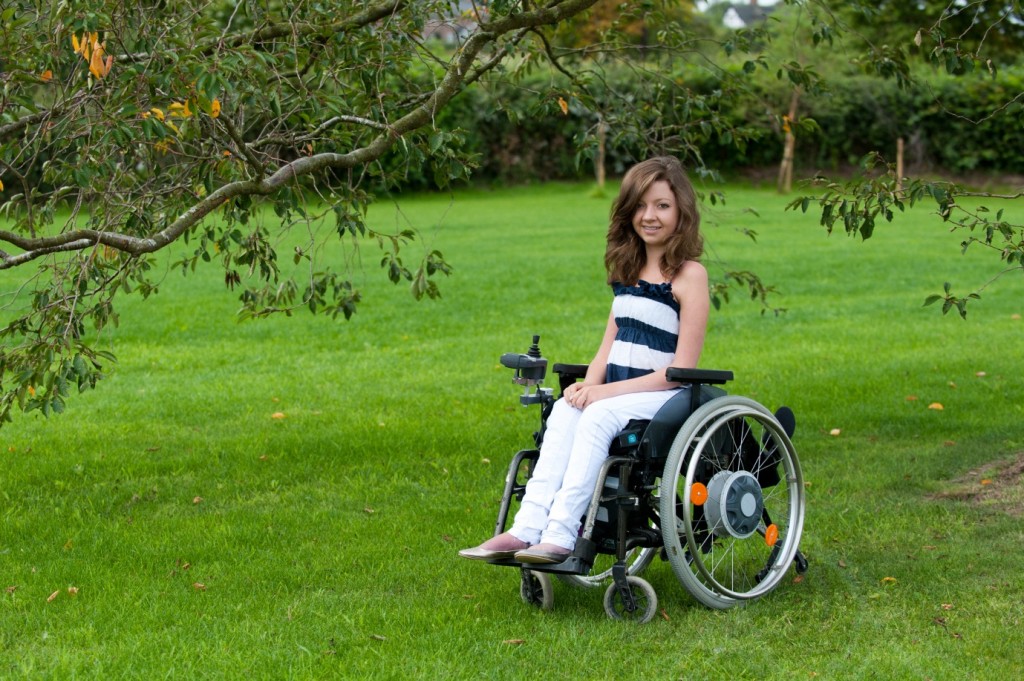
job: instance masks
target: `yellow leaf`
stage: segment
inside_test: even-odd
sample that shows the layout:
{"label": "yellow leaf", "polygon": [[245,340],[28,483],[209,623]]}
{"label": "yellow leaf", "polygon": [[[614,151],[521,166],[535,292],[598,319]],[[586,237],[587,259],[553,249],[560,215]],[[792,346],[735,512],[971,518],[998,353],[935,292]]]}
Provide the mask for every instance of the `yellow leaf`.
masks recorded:
{"label": "yellow leaf", "polygon": [[41,80],[45,83],[51,82],[53,74],[51,70],[47,69],[40,76]]}
{"label": "yellow leaf", "polygon": [[59,590],[52,593],[51,593],[47,599],[47,602],[51,602],[55,599],[56,599],[60,592]]}
{"label": "yellow leaf", "polygon": [[943,410],[944,408],[942,404],[937,402],[935,402],[928,405],[928,409],[937,410]]}
{"label": "yellow leaf", "polygon": [[104,77],[109,70],[109,66],[106,66],[104,58],[104,51],[102,45],[94,44],[94,48],[92,54],[89,65],[90,72],[98,79]]}
{"label": "yellow leaf", "polygon": [[162,121],[166,118],[163,110],[158,108],[151,108],[150,112],[159,120]]}
{"label": "yellow leaf", "polygon": [[200,591],[205,591],[207,588],[205,584],[198,582],[196,582],[192,585],[195,590]]}
{"label": "yellow leaf", "polygon": [[211,104],[211,108],[210,115],[213,118],[218,118],[221,110],[221,105],[218,99],[214,99]]}
{"label": "yellow leaf", "polygon": [[835,428],[830,431],[830,435],[833,436],[838,436],[841,434],[841,430],[839,428]]}
{"label": "yellow leaf", "polygon": [[0,183],[0,191],[3,191],[4,187],[4,186],[1,180]]}
{"label": "yellow leaf", "polygon": [[559,96],[558,102],[559,106],[562,111],[563,115],[568,115],[568,105],[565,99]]}
{"label": "yellow leaf", "polygon": [[897,582],[896,578],[889,576],[885,577],[884,576],[881,580],[882,583],[895,583]]}
{"label": "yellow leaf", "polygon": [[276,412],[271,415],[272,420],[273,419],[277,419],[278,420],[286,418],[286,414],[282,412]]}
{"label": "yellow leaf", "polygon": [[75,596],[77,595],[79,590],[78,587],[72,586],[67,587],[67,591],[70,595]]}

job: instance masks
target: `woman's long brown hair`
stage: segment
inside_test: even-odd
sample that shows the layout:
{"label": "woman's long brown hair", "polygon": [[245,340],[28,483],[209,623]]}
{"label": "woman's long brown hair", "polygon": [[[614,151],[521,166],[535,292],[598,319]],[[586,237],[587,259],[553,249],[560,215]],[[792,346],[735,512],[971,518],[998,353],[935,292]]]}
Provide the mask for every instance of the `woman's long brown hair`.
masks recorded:
{"label": "woman's long brown hair", "polygon": [[618,282],[629,285],[635,285],[646,262],[646,251],[643,242],[633,228],[633,218],[643,195],[654,182],[662,180],[668,183],[675,196],[679,217],[676,231],[669,237],[659,268],[666,279],[671,279],[687,260],[699,260],[703,252],[703,239],[699,230],[700,222],[696,194],[679,161],[673,157],[654,157],[633,166],[625,175],[618,195],[611,208],[605,260],[609,283]]}

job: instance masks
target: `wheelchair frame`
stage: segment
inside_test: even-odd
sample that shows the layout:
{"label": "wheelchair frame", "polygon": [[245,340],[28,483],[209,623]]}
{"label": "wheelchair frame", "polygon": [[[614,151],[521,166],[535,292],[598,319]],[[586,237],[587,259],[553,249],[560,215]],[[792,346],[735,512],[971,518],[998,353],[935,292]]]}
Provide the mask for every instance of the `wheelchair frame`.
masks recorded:
{"label": "wheelchair frame", "polygon": [[[612,618],[649,622],[657,612],[657,596],[650,584],[639,576],[658,555],[669,562],[682,584],[700,603],[715,609],[728,609],[765,595],[778,585],[792,563],[800,574],[808,568],[799,548],[805,504],[801,469],[790,438],[795,422],[787,407],[773,414],[753,399],[729,395],[719,387],[733,378],[731,371],[668,368],[667,378],[688,387],[670,398],[651,420],[632,421],[616,436],[601,470],[573,553],[563,562],[551,564],[524,564],[511,559],[492,560],[492,564],[521,569],[520,595],[525,602],[546,609],[553,607],[552,574],[573,585],[592,589],[612,578],[604,597],[605,612]],[[520,401],[524,406],[541,405],[541,428],[534,433],[535,448],[517,452],[510,463],[494,533],[503,533],[514,501],[521,501],[539,454],[548,416],[556,399],[552,389],[541,387],[548,368],[535,336],[526,354],[507,353],[501,357],[502,365],[515,371],[513,381],[526,387]],[[561,392],[586,374],[587,364],[554,364]],[[603,555],[615,559],[610,566],[598,562]]]}

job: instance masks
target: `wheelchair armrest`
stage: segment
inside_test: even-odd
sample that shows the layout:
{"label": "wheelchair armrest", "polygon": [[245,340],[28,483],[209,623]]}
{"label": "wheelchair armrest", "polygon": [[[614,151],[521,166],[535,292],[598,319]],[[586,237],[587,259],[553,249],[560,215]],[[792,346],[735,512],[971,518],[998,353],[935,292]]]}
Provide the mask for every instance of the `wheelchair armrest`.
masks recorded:
{"label": "wheelchair armrest", "polygon": [[733,371],[682,368],[670,367],[666,371],[666,378],[671,381],[689,384],[697,384],[712,385],[723,384],[734,379]]}
{"label": "wheelchair armrest", "polygon": [[560,391],[563,393],[568,386],[580,379],[585,379],[589,364],[573,364],[555,363],[552,370],[559,376],[559,383]]}
{"label": "wheelchair armrest", "polygon": [[555,363],[553,369],[553,371],[561,376],[570,377],[576,379],[585,378],[589,365],[585,364],[573,364]]}

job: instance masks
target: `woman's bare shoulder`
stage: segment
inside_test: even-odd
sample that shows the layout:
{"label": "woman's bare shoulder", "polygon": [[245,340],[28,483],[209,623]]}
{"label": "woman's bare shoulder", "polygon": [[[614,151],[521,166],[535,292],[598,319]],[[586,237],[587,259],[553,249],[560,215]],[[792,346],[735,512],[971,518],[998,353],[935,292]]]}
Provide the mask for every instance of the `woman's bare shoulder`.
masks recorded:
{"label": "woman's bare shoulder", "polygon": [[686,287],[706,284],[708,280],[708,276],[706,268],[698,261],[688,260],[679,269],[672,281],[674,287],[678,285]]}

